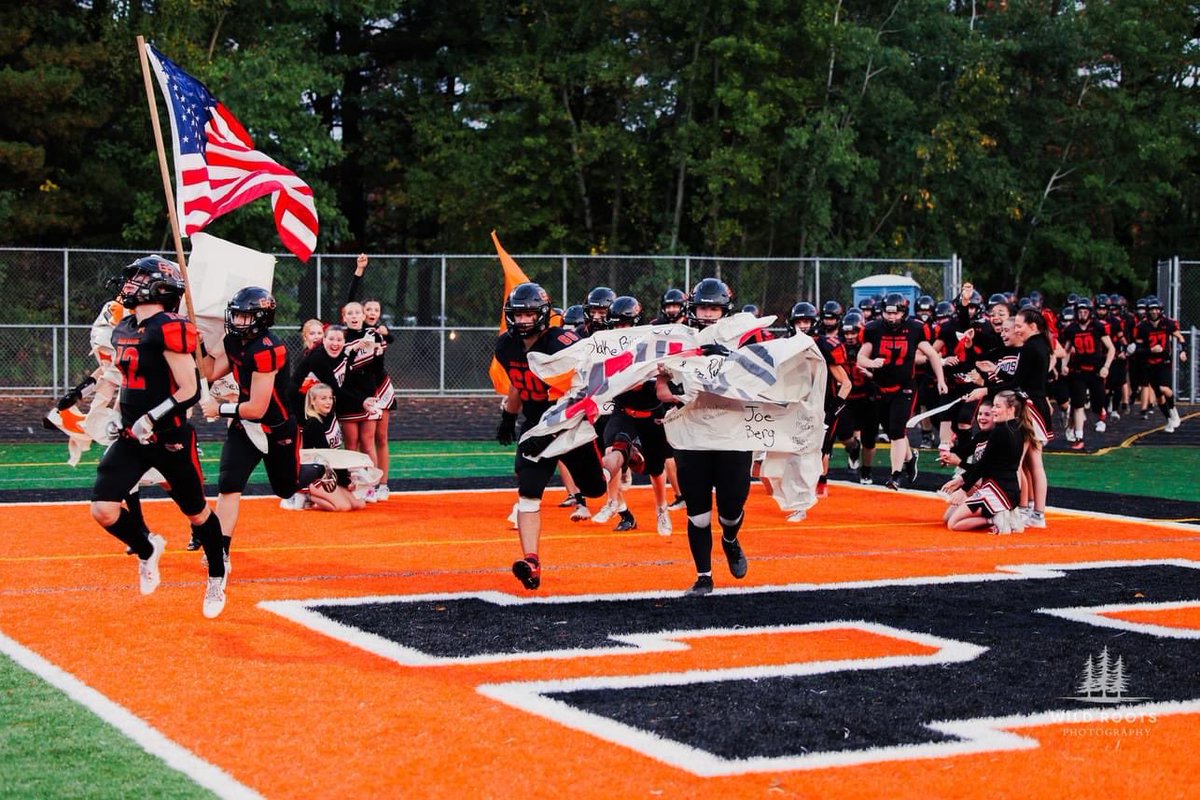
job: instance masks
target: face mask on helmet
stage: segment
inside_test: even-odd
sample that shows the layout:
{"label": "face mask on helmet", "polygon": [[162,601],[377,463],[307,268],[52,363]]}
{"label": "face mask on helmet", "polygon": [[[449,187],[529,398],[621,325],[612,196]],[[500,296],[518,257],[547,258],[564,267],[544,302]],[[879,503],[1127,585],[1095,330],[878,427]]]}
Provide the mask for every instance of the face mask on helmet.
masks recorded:
{"label": "face mask on helmet", "polygon": [[238,291],[228,303],[225,313],[225,328],[227,333],[247,340],[263,334],[274,324],[276,305],[275,298],[265,289],[258,287],[247,287]]}
{"label": "face mask on helmet", "polygon": [[539,334],[549,327],[551,307],[549,295],[541,286],[535,283],[524,283],[515,287],[507,298],[504,308],[505,323],[517,336],[526,337]]}
{"label": "face mask on helmet", "polygon": [[[698,283],[693,290],[691,300],[687,306],[688,323],[693,327],[704,328],[732,312],[733,293],[724,282],[716,278],[705,278]],[[708,309],[701,314],[700,309]]]}
{"label": "face mask on helmet", "polygon": [[622,296],[615,299],[609,310],[609,323],[612,328],[634,327],[642,324],[642,307],[639,301],[631,296]]}
{"label": "face mask on helmet", "polygon": [[118,298],[124,307],[132,309],[145,304],[161,304],[165,310],[174,312],[178,309],[184,290],[184,283],[181,272],[175,263],[157,255],[142,257],[125,267],[122,272],[121,286]]}

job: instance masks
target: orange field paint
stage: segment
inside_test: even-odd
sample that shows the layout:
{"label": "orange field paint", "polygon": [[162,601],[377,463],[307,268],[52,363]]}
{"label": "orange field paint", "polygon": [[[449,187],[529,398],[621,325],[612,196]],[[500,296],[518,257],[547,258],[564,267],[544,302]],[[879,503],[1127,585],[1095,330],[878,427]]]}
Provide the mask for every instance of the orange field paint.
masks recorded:
{"label": "orange field paint", "polygon": [[[548,495],[544,508],[542,590],[522,590],[508,569],[521,552],[506,520],[513,492],[402,494],[353,514],[283,511],[272,501],[246,501],[234,539],[227,609],[216,621],[204,620],[200,609],[205,574],[197,554],[184,551],[188,526],[170,503],[145,502],[146,520],[168,539],[160,589],[149,598],[138,595],[135,560],[91,520],[86,505],[0,506],[0,632],[75,676],[176,742],[267,797],[461,797],[682,798],[702,797],[949,798],[1187,797],[1200,778],[1192,750],[1200,730],[1197,714],[1158,715],[1152,722],[1093,720],[1021,728],[1039,746],[942,758],[704,778],[623,746],[490,699],[476,690],[483,684],[682,671],[928,654],[931,647],[855,627],[683,639],[677,651],[408,667],[303,626],[257,605],[263,601],[494,591],[518,597],[684,591],[694,579],[681,512],[671,538],[656,535],[651,493],[635,488],[628,504],[644,528],[620,534],[590,522],[572,524]],[[940,522],[943,505],[932,496],[835,486],[802,524],[794,525],[755,487],[741,536],[751,567],[745,581],[732,580],[716,547],[713,571],[718,592],[754,587],[989,573],[1008,565],[1137,559],[1200,559],[1200,529],[1096,519],[1050,512],[1048,529],[1007,536],[948,532]],[[1122,620],[1200,629],[1200,609],[1118,613]]]}

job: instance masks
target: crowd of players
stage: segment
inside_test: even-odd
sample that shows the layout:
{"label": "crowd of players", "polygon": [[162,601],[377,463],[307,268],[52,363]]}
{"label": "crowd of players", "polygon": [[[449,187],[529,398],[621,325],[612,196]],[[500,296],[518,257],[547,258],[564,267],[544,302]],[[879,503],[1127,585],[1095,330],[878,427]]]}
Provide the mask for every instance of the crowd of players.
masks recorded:
{"label": "crowd of players", "polygon": [[[919,297],[913,309],[900,293],[866,299],[847,311],[838,300],[793,305],[782,335],[812,337],[828,368],[823,466],[816,496],[826,495],[833,442],[844,445],[849,467],[862,484],[872,484],[876,440],[890,441],[889,490],[912,484],[917,475],[920,447],[939,447],[939,461],[962,469],[944,488],[950,502],[946,524],[960,530],[987,526],[996,533],[1045,526],[1046,481],[1040,448],[1053,437],[1051,404],[1060,408],[1071,447],[1084,448],[1089,410],[1097,432],[1129,413],[1151,414],[1156,404],[1172,433],[1181,422],[1170,387],[1171,363],[1183,338],[1154,296],[1128,307],[1121,296],[1074,297],[1056,314],[1035,293],[1019,300],[1000,292],[984,300],[968,283],[951,302]],[[121,391],[111,424],[112,444],[98,465],[91,515],[138,557],[141,592],[155,591],[164,540],[144,525],[136,486],[154,473],[192,525],[191,549],[203,550],[209,576],[203,612],[213,618],[224,608],[230,546],[243,490],[253,469],[262,462],[276,495],[327,510],[350,510],[365,502],[326,462],[300,463],[301,447],[325,449],[345,444],[369,457],[368,499],[387,499],[387,417],[394,394],[382,360],[392,336],[380,322],[379,303],[352,299],[367,263],[362,255],[340,324],[305,323],[305,353],[293,370],[282,340],[273,331],[275,298],[262,287],[243,288],[229,301],[221,347],[208,353],[193,322],[178,313],[185,284],[177,264],[149,255],[124,268],[116,301],[97,320],[98,377]],[[744,577],[749,565],[739,540],[754,462],[750,451],[672,448],[661,423],[668,409],[690,401],[666,371],[617,397],[611,413],[598,418],[597,440],[551,458],[535,458],[552,443],[545,437],[522,437],[551,406],[550,388],[529,369],[529,352],[553,354],[599,331],[645,324],[707,327],[736,312],[733,291],[718,278],[704,278],[689,292],[670,288],[659,299],[657,316],[648,319],[639,299],[600,286],[558,316],[545,289],[534,283],[519,284],[505,299],[507,330],[498,338],[494,355],[511,379],[496,437],[503,445],[520,441],[515,466],[519,498],[513,512],[523,551],[512,572],[530,590],[540,586],[541,499],[557,467],[567,487],[571,519],[615,524],[618,532],[638,527],[623,497],[631,469],[651,477],[659,534],[672,534],[671,511],[686,510],[688,539],[697,574],[692,595],[712,591],[713,495],[723,551],[734,578]],[[222,449],[216,513],[209,512],[188,408],[198,403],[205,417],[228,419],[230,429]],[[918,448],[910,444],[907,425],[920,407],[931,411]],[[234,378],[232,387],[201,397],[200,379]],[[759,344],[773,335],[763,327],[745,336],[738,346]],[[595,515],[587,507],[588,498],[604,498]],[[69,396],[58,407],[63,411],[80,398]],[[730,355],[719,344],[705,355]]]}
{"label": "crowd of players", "polygon": [[[864,298],[848,309],[838,300],[796,302],[777,335],[812,337],[828,368],[823,468],[816,496],[828,494],[829,462],[835,441],[842,443],[853,479],[898,490],[916,481],[920,448],[937,448],[939,463],[958,468],[942,489],[950,504],[945,521],[953,529],[987,528],[997,534],[1045,526],[1047,484],[1041,449],[1061,429],[1073,450],[1084,450],[1092,431],[1102,433],[1124,415],[1161,413],[1169,434],[1181,424],[1171,387],[1171,360],[1186,358],[1178,325],[1165,316],[1161,301],[1151,295],[1130,306],[1120,294],[1070,295],[1057,311],[1035,290],[1027,298],[999,292],[985,298],[969,283],[957,297],[939,302],[924,294],[912,304],[900,293]],[[698,572],[694,594],[711,589],[711,490],[716,482],[718,514],[733,575],[745,575],[746,561],[736,538],[752,467],[751,455],[723,453],[721,466],[697,467],[697,454],[673,451],[662,432],[661,418],[677,399],[658,382],[618,398],[614,413],[598,422],[599,457],[571,454],[592,473],[600,466],[604,493],[582,490],[571,463],[561,469],[572,519],[605,523],[620,514],[615,530],[631,530],[638,524],[622,499],[620,473],[631,465],[652,477],[659,534],[671,533],[670,511],[687,508],[689,541]],[[674,287],[658,298],[658,315],[646,314],[639,299],[602,286],[591,289],[583,303],[564,309],[557,328],[547,294],[535,283],[518,287],[504,305],[511,329],[499,339],[495,356],[507,369],[523,377],[504,404],[498,438],[507,445],[518,439],[517,414],[523,411],[527,431],[550,405],[548,389],[527,368],[528,351],[554,352],[603,330],[647,324],[703,326],[735,311],[731,289],[710,277],[689,293]],[[540,501],[554,464],[541,463],[537,480],[526,480],[529,461],[517,455],[519,501],[514,510],[526,556],[513,569],[529,589],[540,581],[536,531],[540,531]],[[889,441],[889,468],[878,477],[874,471],[876,442]],[[587,510],[587,497],[603,495],[605,503],[594,516]],[[910,441],[908,422],[922,415],[919,441]],[[675,502],[667,503],[666,482],[675,488]],[[748,305],[740,308],[758,316],[758,308]]]}

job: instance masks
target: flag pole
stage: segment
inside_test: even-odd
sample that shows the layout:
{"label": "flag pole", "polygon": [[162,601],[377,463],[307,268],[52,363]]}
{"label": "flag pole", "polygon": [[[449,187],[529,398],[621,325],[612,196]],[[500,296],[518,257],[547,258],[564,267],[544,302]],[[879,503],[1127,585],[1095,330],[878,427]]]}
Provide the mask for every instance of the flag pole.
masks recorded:
{"label": "flag pole", "polygon": [[[185,287],[184,297],[189,319],[195,321],[195,316],[185,255],[183,248],[174,195],[165,150],[163,137],[151,77],[151,73],[144,36],[138,35],[136,39],[156,146],[178,265],[181,271]],[[200,355],[197,349],[196,358],[199,367]]]}
{"label": "flag pole", "polygon": [[[184,284],[184,298],[188,318],[195,324],[197,319],[194,309],[187,266],[176,209],[174,194],[171,183],[160,122],[151,79],[150,69],[144,37],[139,34],[136,39],[156,146],[176,254]],[[204,395],[208,395],[208,383],[204,373],[201,348],[198,346],[193,353],[198,375],[200,392]]]}

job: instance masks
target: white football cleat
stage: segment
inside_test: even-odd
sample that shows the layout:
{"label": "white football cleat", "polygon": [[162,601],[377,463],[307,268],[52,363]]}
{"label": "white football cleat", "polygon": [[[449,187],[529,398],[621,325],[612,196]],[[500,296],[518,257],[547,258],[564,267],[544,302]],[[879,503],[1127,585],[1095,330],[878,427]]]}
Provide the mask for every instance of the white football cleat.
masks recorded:
{"label": "white football cleat", "polygon": [[613,516],[617,511],[615,505],[610,502],[606,502],[596,513],[591,516],[591,520],[595,523],[600,524],[604,524],[611,520]]}
{"label": "white football cleat", "polygon": [[220,615],[224,608],[226,601],[224,577],[208,577],[203,603],[203,613],[206,618],[213,619]]}
{"label": "white football cleat", "polygon": [[153,551],[149,558],[144,560],[139,559],[139,587],[142,595],[148,595],[154,592],[160,584],[161,579],[159,567],[159,562],[166,546],[165,539],[159,534],[150,534],[148,538],[152,545]]}
{"label": "white football cleat", "polygon": [[674,532],[669,510],[666,506],[657,508],[657,531],[660,536],[670,536]]}

